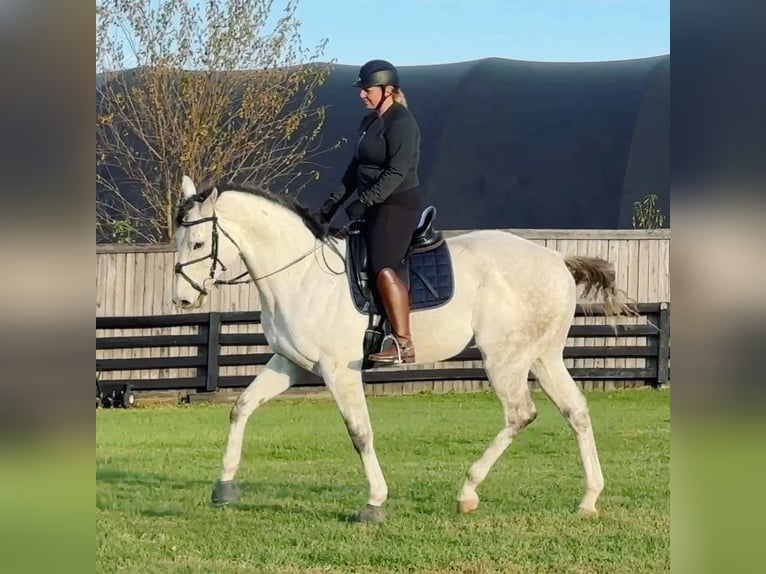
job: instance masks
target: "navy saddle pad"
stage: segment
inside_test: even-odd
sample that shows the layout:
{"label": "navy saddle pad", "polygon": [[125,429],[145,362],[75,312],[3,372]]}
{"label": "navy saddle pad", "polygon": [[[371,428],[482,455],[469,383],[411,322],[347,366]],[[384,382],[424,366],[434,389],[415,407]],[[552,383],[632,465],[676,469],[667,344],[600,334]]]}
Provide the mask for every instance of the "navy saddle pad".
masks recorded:
{"label": "navy saddle pad", "polygon": [[[408,287],[411,311],[431,309],[444,305],[451,299],[454,293],[454,276],[449,248],[446,242],[442,239],[434,244],[423,247],[414,247],[410,249],[404,261],[404,280]],[[347,274],[353,300],[358,311],[365,314],[384,315],[383,307],[374,291],[374,280],[370,281],[366,271],[366,247],[362,233],[348,235],[346,259]]]}

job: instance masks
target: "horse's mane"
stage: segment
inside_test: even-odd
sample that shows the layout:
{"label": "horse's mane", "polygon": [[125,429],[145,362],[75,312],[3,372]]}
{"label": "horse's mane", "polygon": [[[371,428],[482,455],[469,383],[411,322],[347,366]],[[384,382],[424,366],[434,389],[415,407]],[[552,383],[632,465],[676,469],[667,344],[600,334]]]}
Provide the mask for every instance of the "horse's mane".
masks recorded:
{"label": "horse's mane", "polygon": [[195,203],[202,203],[207,199],[214,188],[218,190],[219,194],[228,190],[248,193],[263,198],[279,205],[298,215],[306,226],[316,238],[321,239],[325,238],[327,231],[323,225],[319,222],[308,207],[304,205],[295,197],[286,193],[276,194],[270,191],[266,186],[245,182],[227,181],[227,182],[214,184],[210,183],[202,184],[199,189],[197,194],[183,201],[178,207],[175,220],[176,226],[180,225],[186,215]]}

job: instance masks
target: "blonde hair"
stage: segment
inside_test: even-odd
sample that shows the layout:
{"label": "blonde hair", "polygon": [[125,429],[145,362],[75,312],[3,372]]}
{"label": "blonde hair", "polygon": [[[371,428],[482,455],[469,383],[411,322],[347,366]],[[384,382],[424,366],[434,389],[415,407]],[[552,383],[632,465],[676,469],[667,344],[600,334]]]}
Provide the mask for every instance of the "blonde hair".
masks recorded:
{"label": "blonde hair", "polygon": [[392,95],[393,101],[407,108],[407,103],[406,98],[402,90],[398,88],[394,88]]}

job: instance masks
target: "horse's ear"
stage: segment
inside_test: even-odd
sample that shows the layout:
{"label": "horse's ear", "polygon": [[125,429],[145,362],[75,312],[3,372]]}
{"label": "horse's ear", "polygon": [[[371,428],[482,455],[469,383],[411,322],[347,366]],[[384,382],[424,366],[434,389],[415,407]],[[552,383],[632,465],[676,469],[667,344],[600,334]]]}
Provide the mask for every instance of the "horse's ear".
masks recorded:
{"label": "horse's ear", "polygon": [[184,199],[188,199],[193,196],[196,195],[197,191],[195,186],[191,178],[187,175],[183,175],[182,182],[182,191]]}
{"label": "horse's ear", "polygon": [[217,187],[213,187],[208,199],[211,203],[212,204],[214,205],[218,197],[219,193],[217,189]]}

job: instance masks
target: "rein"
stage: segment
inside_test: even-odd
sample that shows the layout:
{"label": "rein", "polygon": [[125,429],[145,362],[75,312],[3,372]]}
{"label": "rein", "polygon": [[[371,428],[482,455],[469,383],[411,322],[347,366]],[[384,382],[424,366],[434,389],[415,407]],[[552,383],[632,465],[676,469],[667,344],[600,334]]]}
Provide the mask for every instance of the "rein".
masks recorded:
{"label": "rein", "polygon": [[[211,265],[208,279],[213,280],[213,285],[225,285],[244,284],[261,280],[272,276],[298,263],[316,251],[325,241],[317,241],[313,247],[281,267],[263,275],[242,280],[250,271],[246,271],[231,279],[225,280],[216,280],[215,276],[218,264],[223,272],[228,269],[218,257],[218,251],[219,231],[230,240],[241,254],[239,246],[233,239],[220,225],[217,217],[214,213],[212,216],[190,221],[181,221],[180,226],[189,227],[207,222],[213,222],[211,249],[210,254],[183,263],[177,262],[174,267],[175,273],[182,277],[198,292],[204,296],[208,296],[208,290],[201,286],[193,280],[182,269],[187,266],[211,258]],[[334,251],[338,252],[336,246],[330,245]]]}

